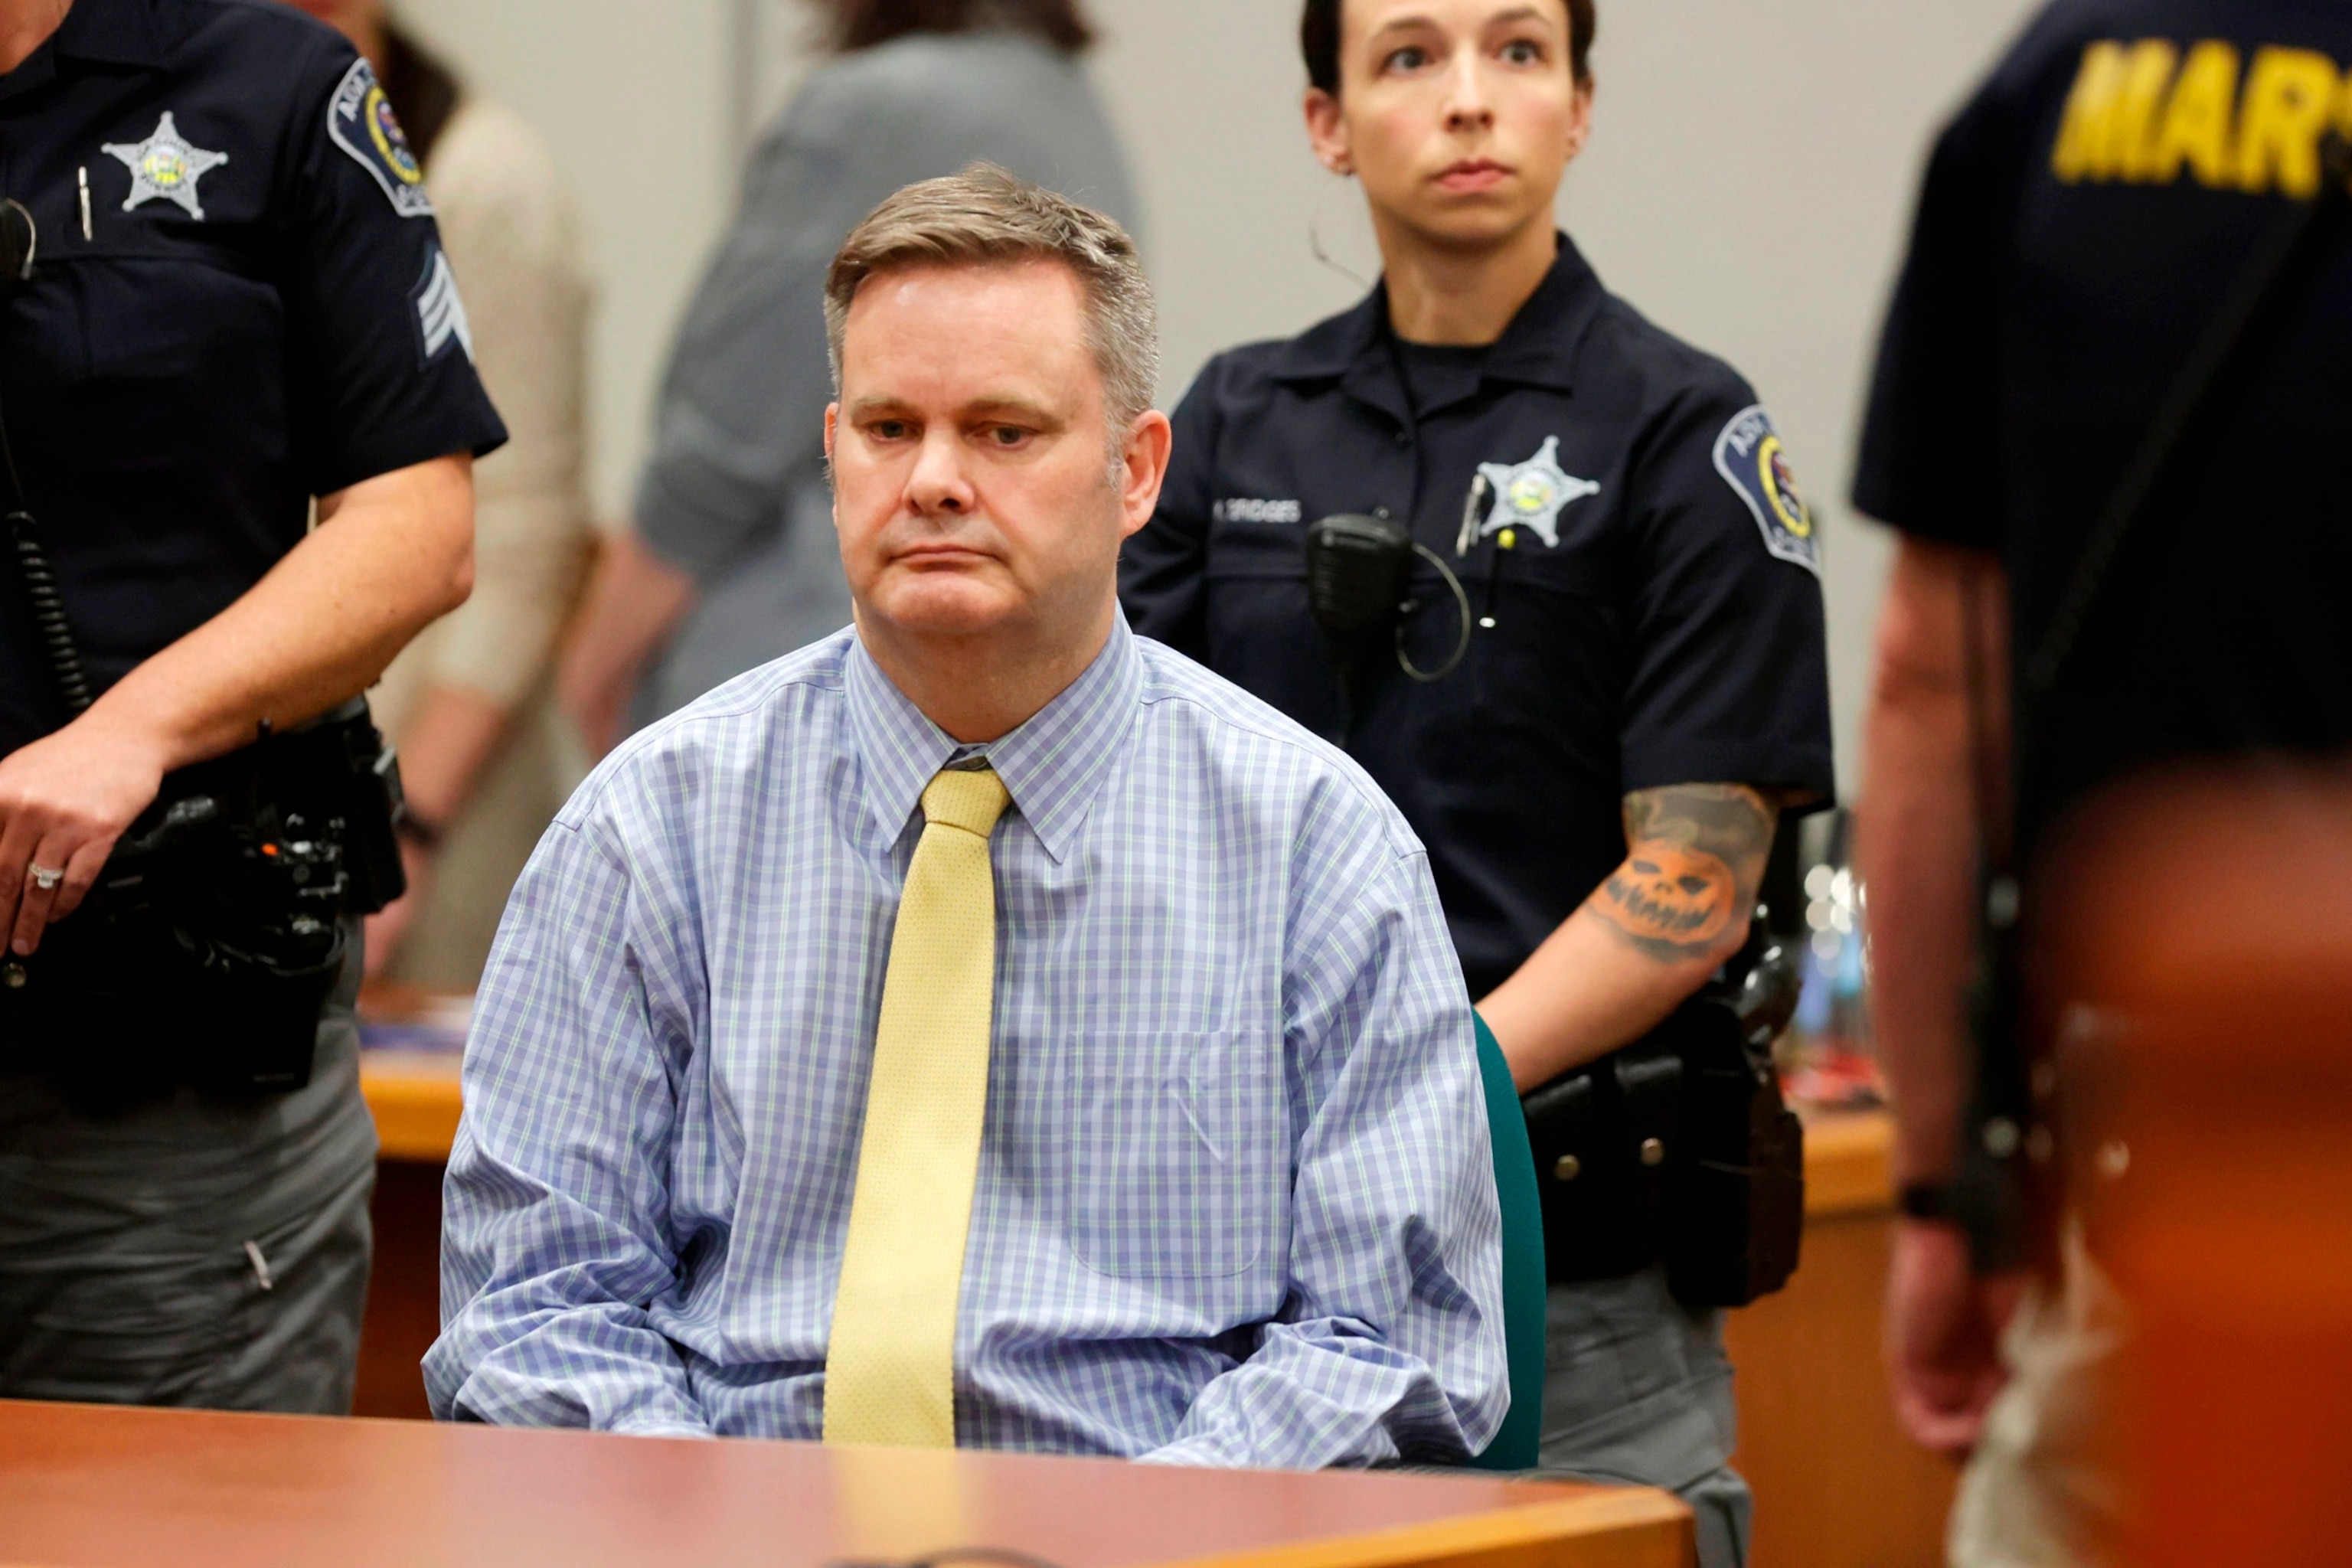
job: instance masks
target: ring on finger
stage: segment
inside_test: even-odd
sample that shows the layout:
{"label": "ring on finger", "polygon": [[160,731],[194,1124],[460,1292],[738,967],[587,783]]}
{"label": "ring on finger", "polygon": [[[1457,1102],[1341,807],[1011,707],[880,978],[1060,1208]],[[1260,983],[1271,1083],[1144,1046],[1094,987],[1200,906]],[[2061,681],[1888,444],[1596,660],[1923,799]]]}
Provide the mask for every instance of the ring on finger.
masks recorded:
{"label": "ring on finger", "polygon": [[27,869],[31,880],[37,889],[44,891],[53,891],[60,885],[66,874],[63,869],[54,869],[33,863],[28,865]]}

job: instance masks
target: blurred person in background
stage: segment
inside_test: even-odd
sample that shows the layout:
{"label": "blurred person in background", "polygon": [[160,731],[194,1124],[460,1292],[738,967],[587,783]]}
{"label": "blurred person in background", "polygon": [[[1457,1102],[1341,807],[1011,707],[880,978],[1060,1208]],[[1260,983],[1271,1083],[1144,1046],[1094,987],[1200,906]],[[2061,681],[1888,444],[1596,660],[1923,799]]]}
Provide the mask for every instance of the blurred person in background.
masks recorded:
{"label": "blurred person in background", "polygon": [[[2046,7],[1940,138],[1927,168],[1910,250],[1885,331],[1855,480],[1855,505],[1903,534],[1882,619],[1857,847],[1872,912],[1877,1042],[1895,1100],[1901,1207],[1888,1292],[1887,1346],[1898,1417],[1917,1442],[1969,1461],[1948,1535],[1952,1563],[2002,1566],[2113,1562],[2130,1506],[2100,1442],[2126,1315],[2073,1222],[2021,1226],[2014,1193],[2071,1165],[2047,1113],[2068,1085],[2024,1027],[2014,988],[1993,986],[1993,1027],[1971,1047],[1965,994],[1979,963],[1998,980],[2001,950],[2033,952],[2034,918],[2059,889],[2038,877],[2105,785],[2189,758],[2340,753],[2352,740],[2352,624],[2340,601],[2352,564],[2338,471],[2352,420],[2352,253],[2340,198],[2309,227],[2352,57],[2352,9],[2296,0],[2069,0]],[[2267,277],[2269,310],[2233,333],[2231,301]],[[2285,268],[2267,266],[2274,237],[2302,234]],[[2206,345],[2234,337],[2234,356],[2210,360]],[[2165,408],[2197,410],[2183,428]]]}
{"label": "blurred person in background", "polygon": [[368,924],[368,972],[436,991],[471,992],[478,981],[507,897],[537,840],[583,771],[552,705],[551,671],[556,643],[582,585],[593,545],[583,489],[586,336],[589,301],[574,210],[563,175],[542,137],[515,112],[468,89],[390,17],[383,0],[296,0],[301,8],[339,28],[373,66],[424,168],[452,268],[465,291],[478,374],[509,429],[509,445],[477,468],[476,590],[466,606],[432,626],[395,660],[371,699],[379,721],[398,749],[408,807],[400,830],[411,891]]}
{"label": "blurred person in background", "polygon": [[[1171,474],[1153,521],[1126,548],[1121,594],[1138,632],[1164,640],[1345,746],[1397,803],[1428,850],[1462,969],[1525,1094],[1546,1194],[1549,1291],[1542,1469],[1669,1487],[1692,1505],[1706,1568],[1744,1562],[1751,1500],[1729,1461],[1736,1420],[1718,1300],[1684,1300],[1660,1257],[1680,1239],[1649,1220],[1600,1152],[1643,1143],[1616,1084],[1664,1075],[1633,1059],[1743,947],[1780,816],[1826,802],[1832,789],[1824,629],[1813,527],[1769,416],[1736,370],[1664,333],[1608,291],[1553,216],[1558,186],[1591,131],[1594,6],[1582,0],[1312,0],[1303,13],[1307,131],[1325,166],[1360,180],[1382,254],[1383,279],[1362,304],[1291,341],[1238,348],[1210,362],[1176,413]],[[1332,514],[1356,514],[1359,538],[1386,523],[1420,612],[1379,622],[1355,645],[1318,626],[1307,541]],[[1556,1089],[1608,1129],[1578,1157],[1554,1151],[1534,1096]],[[1648,1140],[1643,1167],[1690,1158],[1678,1138]],[[1429,559],[1458,572],[1477,608],[1459,604]]]}
{"label": "blurred person in background", "polygon": [[637,489],[633,530],[614,540],[600,561],[560,673],[562,700],[594,752],[719,684],[846,625],[851,605],[833,534],[820,436],[831,386],[820,310],[824,268],[853,225],[895,189],[985,160],[1133,226],[1136,203],[1116,139],[1077,60],[1093,36],[1076,0],[818,0],[835,58],[815,69],[751,153],[737,211],[680,327],[660,395],[653,448]]}

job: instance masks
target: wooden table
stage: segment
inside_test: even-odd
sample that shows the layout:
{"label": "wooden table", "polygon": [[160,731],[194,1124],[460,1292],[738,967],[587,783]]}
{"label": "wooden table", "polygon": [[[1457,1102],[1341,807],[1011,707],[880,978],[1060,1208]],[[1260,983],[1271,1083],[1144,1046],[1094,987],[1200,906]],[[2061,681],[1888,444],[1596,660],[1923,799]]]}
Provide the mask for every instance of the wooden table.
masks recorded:
{"label": "wooden table", "polygon": [[1207,1471],[1090,1459],[888,1449],[835,1450],[807,1444],[670,1440],[467,1426],[0,1402],[0,1563],[61,1568],[586,1568],[643,1563],[808,1568],[847,1562],[896,1563],[955,1546],[1011,1549],[1073,1568],[1687,1568],[1690,1516],[1671,1496],[1649,1489],[1515,1483],[1486,1477]]}
{"label": "wooden table", "polygon": [[[1727,1337],[1739,1380],[1740,1446],[1734,1461],[1756,1490],[1755,1568],[1936,1568],[1956,1475],[1950,1466],[1910,1446],[1895,1426],[1879,1355],[1880,1315],[1894,1200],[1888,1161],[1893,1126],[1885,1112],[1818,1114],[1808,1121],[1808,1220],[1802,1265],[1786,1291],[1730,1315]],[[415,1363],[436,1333],[439,1173],[459,1111],[456,1057],[373,1052],[362,1077],[385,1146],[376,1204],[378,1266],[363,1338],[358,1408],[365,1415],[427,1415]]]}

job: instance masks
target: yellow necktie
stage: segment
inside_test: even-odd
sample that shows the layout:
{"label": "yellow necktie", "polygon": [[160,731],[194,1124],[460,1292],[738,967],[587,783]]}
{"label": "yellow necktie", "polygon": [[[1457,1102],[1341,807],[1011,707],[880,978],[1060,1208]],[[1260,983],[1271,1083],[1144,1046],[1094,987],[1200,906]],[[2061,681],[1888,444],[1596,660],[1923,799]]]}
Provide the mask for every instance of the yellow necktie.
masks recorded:
{"label": "yellow necktie", "polygon": [[995,920],[988,838],[1009,797],[993,771],[942,771],[921,796],[926,824],[908,872],[887,966],[861,1150],[827,1354],[824,1434],[826,1443],[951,1447],[954,1441],[952,1380],[957,1312],[982,1126],[992,1021]]}

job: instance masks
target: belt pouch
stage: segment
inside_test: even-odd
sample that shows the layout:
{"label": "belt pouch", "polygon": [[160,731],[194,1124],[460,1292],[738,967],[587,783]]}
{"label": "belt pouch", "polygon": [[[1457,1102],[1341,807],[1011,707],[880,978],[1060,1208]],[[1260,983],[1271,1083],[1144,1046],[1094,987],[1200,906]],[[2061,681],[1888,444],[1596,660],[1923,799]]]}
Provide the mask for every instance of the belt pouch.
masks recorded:
{"label": "belt pouch", "polygon": [[1769,1053],[1750,1050],[1743,1041],[1739,1020],[1730,1006],[1702,1002],[1680,1009],[1669,1027],[1685,1067],[1685,1157],[1674,1162],[1664,1247],[1670,1286],[1676,1298],[1689,1307],[1742,1307],[1783,1287],[1800,1259],[1804,1205],[1802,1124],[1785,1106]]}
{"label": "belt pouch", "polygon": [[1621,1278],[1656,1263],[1668,1205],[1670,1153],[1680,1140],[1682,1064],[1671,1049],[1646,1039],[1537,1089],[1523,1100],[1541,1196],[1549,1276],[1554,1284]]}

